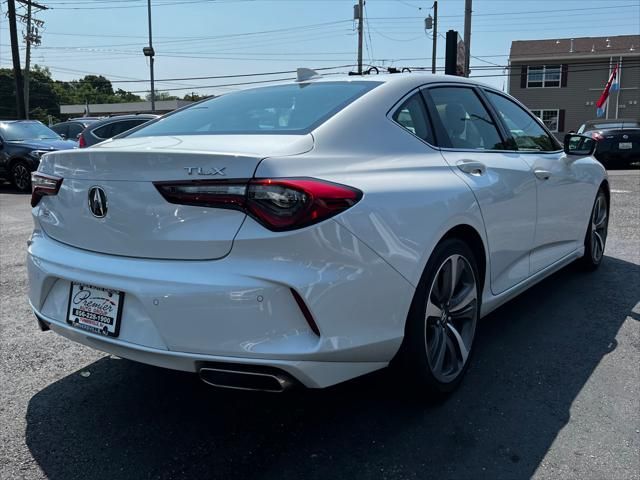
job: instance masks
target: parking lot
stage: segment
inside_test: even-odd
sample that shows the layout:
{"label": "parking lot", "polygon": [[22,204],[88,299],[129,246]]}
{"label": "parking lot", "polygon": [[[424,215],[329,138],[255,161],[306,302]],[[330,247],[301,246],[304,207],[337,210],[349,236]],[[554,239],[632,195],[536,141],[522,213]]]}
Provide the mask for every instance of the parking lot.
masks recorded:
{"label": "parking lot", "polygon": [[570,265],[482,320],[474,360],[461,388],[446,401],[435,405],[409,395],[388,370],[325,390],[270,394],[216,390],[201,383],[195,375],[163,370],[104,355],[47,332],[40,332],[27,303],[25,252],[30,229],[29,196],[17,194],[7,184],[0,187],[0,479],[55,479],[222,478],[318,479],[365,478],[518,479],[523,478],[638,479],[640,462],[640,171],[611,171],[612,211],[606,258],[597,273],[586,273]]}

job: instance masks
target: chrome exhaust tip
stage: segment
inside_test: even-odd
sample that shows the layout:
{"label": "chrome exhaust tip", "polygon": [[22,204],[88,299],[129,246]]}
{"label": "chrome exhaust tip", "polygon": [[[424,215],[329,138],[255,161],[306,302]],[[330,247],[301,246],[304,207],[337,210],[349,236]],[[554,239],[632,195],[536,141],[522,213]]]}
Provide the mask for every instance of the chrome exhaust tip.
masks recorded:
{"label": "chrome exhaust tip", "polygon": [[242,366],[225,367],[221,366],[206,366],[199,369],[199,375],[202,381],[210,386],[240,390],[261,391],[265,392],[280,393],[294,386],[295,382],[289,375],[283,372],[273,371],[258,371]]}

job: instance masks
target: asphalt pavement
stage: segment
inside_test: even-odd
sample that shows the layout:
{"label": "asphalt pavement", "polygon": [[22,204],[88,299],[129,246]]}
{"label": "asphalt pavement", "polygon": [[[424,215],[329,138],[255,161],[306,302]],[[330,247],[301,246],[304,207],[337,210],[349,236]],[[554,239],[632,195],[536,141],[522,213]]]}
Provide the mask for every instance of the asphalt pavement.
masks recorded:
{"label": "asphalt pavement", "polygon": [[27,302],[25,251],[31,228],[28,196],[14,193],[8,185],[0,186],[0,479],[308,479],[584,479],[640,479],[640,171],[611,171],[612,213],[605,261],[597,273],[586,273],[570,265],[487,317],[480,324],[473,363],[460,389],[442,403],[428,403],[400,388],[393,372],[385,370],[326,390],[270,394],[218,390],[201,383],[195,375],[164,370],[111,357],[38,329]]}

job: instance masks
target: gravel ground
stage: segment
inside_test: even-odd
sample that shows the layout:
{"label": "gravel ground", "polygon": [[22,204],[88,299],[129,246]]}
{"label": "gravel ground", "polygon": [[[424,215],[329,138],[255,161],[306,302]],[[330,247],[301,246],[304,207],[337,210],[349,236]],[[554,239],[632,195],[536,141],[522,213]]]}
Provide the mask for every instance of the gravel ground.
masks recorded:
{"label": "gravel ground", "polygon": [[613,206],[605,264],[595,273],[584,273],[571,265],[491,314],[481,323],[474,361],[460,389],[442,404],[427,404],[397,389],[391,372],[384,371],[323,391],[304,391],[281,395],[220,391],[201,384],[194,375],[164,370],[110,357],[38,329],[26,301],[25,244],[31,229],[27,196],[13,193],[9,186],[0,186],[0,479],[129,479],[232,478],[312,479],[373,478],[406,479],[423,478],[456,479],[638,479],[640,470],[640,171],[611,171]]}

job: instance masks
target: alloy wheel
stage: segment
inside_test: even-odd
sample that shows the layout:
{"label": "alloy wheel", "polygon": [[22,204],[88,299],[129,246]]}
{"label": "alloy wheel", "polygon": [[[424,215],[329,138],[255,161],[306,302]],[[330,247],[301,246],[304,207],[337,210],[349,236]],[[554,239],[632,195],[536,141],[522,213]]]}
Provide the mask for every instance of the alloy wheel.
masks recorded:
{"label": "alloy wheel", "polygon": [[20,190],[24,191],[28,189],[30,178],[30,173],[27,167],[21,163],[17,163],[13,168],[13,177],[15,186]]}
{"label": "alloy wheel", "polygon": [[456,379],[464,369],[470,352],[475,333],[479,305],[476,280],[473,268],[467,259],[462,255],[454,254],[445,259],[439,267],[427,297],[425,339],[428,363],[434,377],[440,382],[449,383]]}
{"label": "alloy wheel", "polygon": [[593,211],[591,221],[591,253],[593,261],[597,263],[601,260],[604,252],[606,242],[608,226],[608,211],[606,198],[603,194],[599,194],[596,200]]}

